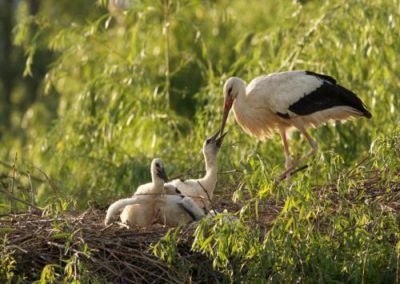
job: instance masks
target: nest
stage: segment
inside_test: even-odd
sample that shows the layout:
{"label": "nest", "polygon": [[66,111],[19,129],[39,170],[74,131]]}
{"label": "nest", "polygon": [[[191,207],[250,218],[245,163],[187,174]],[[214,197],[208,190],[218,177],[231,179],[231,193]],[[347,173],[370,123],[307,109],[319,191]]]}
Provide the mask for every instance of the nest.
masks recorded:
{"label": "nest", "polygon": [[[179,238],[175,253],[184,264],[176,263],[169,266],[167,262],[155,256],[152,250],[152,245],[158,242],[170,228],[156,225],[148,228],[131,228],[115,225],[104,227],[103,222],[105,211],[91,208],[81,214],[69,214],[58,217],[43,217],[33,213],[0,215],[0,236],[3,240],[3,247],[0,251],[0,258],[4,259],[10,255],[15,261],[13,269],[14,275],[23,276],[27,282],[40,279],[43,270],[46,265],[53,265],[54,269],[63,279],[68,273],[74,275],[68,279],[80,279],[83,283],[85,275],[90,278],[86,281],[92,282],[97,278],[98,282],[129,283],[150,283],[223,282],[225,277],[212,267],[212,260],[205,255],[191,251],[193,231],[196,224],[186,226],[180,231]],[[362,175],[350,173],[346,176],[354,181],[352,188],[347,189],[344,196],[339,197],[337,184],[328,184],[321,186],[316,186],[312,189],[321,200],[328,199],[332,201],[330,210],[339,210],[335,205],[339,199],[347,198],[353,204],[362,203],[375,204],[393,212],[400,213],[400,181],[396,179],[383,183],[381,171],[371,170]],[[260,210],[261,220],[249,220],[249,226],[260,225],[267,231],[283,207],[282,201],[267,200]],[[231,193],[225,192],[225,196],[216,195],[213,202],[218,212],[227,209],[231,212],[236,212],[241,209],[241,205],[232,203],[229,197]]]}
{"label": "nest", "polygon": [[[36,281],[41,278],[46,267],[50,267],[57,280],[63,279],[69,282],[73,279],[77,279],[83,282],[92,282],[95,278],[101,283],[107,282],[120,283],[187,283],[190,276],[190,282],[215,282],[224,277],[212,268],[212,260],[201,254],[191,251],[192,237],[195,223],[180,230],[179,240],[176,253],[185,265],[185,269],[175,263],[171,266],[165,261],[155,256],[152,250],[152,246],[165,236],[166,232],[171,229],[157,224],[147,228],[130,228],[121,224],[114,224],[108,227],[104,227],[105,208],[91,208],[81,214],[77,213],[64,213],[58,217],[42,215],[43,210],[28,200],[18,197],[11,188],[15,188],[17,192],[33,193],[32,186],[27,188],[21,186],[21,180],[15,178],[15,167],[10,165],[0,162],[13,170],[14,175],[0,174],[0,193],[12,202],[29,208],[29,213],[9,214],[0,214],[0,239],[3,245],[0,251],[0,259],[7,259],[12,262],[11,271],[18,277],[29,283]],[[216,209],[226,209],[231,212],[239,210],[240,206],[232,203],[228,198],[218,197]],[[29,175],[29,179],[34,179],[42,183],[47,181],[34,176]],[[0,269],[0,282],[2,282],[4,270]],[[85,273],[89,280],[85,281]],[[21,172],[20,177],[25,178]]]}
{"label": "nest", "polygon": [[[0,253],[3,259],[6,253],[11,255],[15,261],[14,274],[23,276],[27,282],[40,279],[44,267],[49,264],[56,268],[56,273],[66,276],[66,263],[70,262],[71,272],[79,278],[86,274],[80,269],[85,268],[91,279],[96,278],[102,282],[127,283],[184,283],[181,271],[176,271],[165,262],[153,255],[151,245],[159,241],[169,229],[162,226],[153,226],[149,228],[136,228],[128,229],[115,225],[107,227],[103,225],[104,212],[97,210],[91,209],[80,215],[76,216],[71,215],[58,218],[50,218],[42,217],[32,214],[19,214],[0,219],[1,235],[7,232],[5,247]],[[190,252],[190,236],[185,241],[179,242],[178,253],[188,263],[193,263],[191,274],[193,278],[197,276],[203,280],[209,278],[210,282],[220,277],[213,272],[211,261],[204,256]],[[187,236],[191,235],[192,227],[186,227]],[[192,279],[195,283],[197,279]]]}

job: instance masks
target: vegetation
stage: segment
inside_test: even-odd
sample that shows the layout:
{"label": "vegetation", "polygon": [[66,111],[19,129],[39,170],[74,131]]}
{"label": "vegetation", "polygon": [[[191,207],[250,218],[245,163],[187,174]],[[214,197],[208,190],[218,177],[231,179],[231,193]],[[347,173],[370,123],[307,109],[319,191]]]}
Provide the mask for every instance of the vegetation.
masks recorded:
{"label": "vegetation", "polygon": [[[191,234],[172,231],[151,247],[152,252],[175,272],[175,281],[202,280],[194,266],[182,253],[182,244],[190,254],[204,256],[211,262],[216,282],[327,282],[398,283],[400,278],[400,131],[399,124],[400,40],[400,4],[398,0],[262,1],[134,0],[117,3],[133,3],[128,10],[108,8],[108,1],[68,1],[0,0],[0,120],[1,158],[0,209],[2,226],[11,220],[10,211],[27,211],[27,206],[18,199],[44,210],[46,216],[65,216],[64,212],[81,211],[89,207],[105,208],[112,200],[131,194],[138,185],[150,180],[149,165],[154,156],[164,159],[169,176],[196,171],[204,166],[200,152],[203,140],[218,128],[222,115],[222,85],[228,77],[234,75],[249,81],[257,75],[286,70],[304,69],[331,75],[360,96],[374,117],[370,120],[362,119],[327,125],[312,131],[320,150],[307,169],[298,173],[290,182],[274,183],[274,178],[284,171],[283,149],[278,137],[261,143],[248,136],[230,118],[229,131],[219,157],[220,174],[216,196],[241,208],[238,212],[220,214],[212,220],[202,220]],[[43,266],[42,275],[18,271],[17,244],[8,245],[15,227],[0,227],[2,239],[0,281],[23,281],[29,273],[30,280],[90,282],[87,266],[72,274],[70,268],[82,263],[66,257]],[[292,133],[291,148],[298,158],[306,150],[307,144],[298,133]],[[95,249],[79,243],[77,249],[89,257]],[[224,209],[224,203],[216,202],[215,206]]]}

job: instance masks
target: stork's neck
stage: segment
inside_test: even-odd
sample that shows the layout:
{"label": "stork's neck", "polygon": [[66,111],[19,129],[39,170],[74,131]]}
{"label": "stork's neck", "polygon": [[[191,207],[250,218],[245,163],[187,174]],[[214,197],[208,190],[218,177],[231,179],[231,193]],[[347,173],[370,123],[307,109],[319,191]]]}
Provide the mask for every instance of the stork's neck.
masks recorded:
{"label": "stork's neck", "polygon": [[247,113],[249,111],[248,106],[249,101],[248,98],[246,90],[246,83],[242,80],[241,79],[237,81],[237,95],[234,101],[233,106],[233,110],[235,114],[236,117],[239,113],[239,115],[243,115]]}
{"label": "stork's neck", "polygon": [[245,101],[246,97],[246,82],[239,78],[238,77],[237,84],[237,91],[238,89],[236,100],[239,104],[240,103],[244,101]]}
{"label": "stork's neck", "polygon": [[163,191],[164,187],[164,182],[159,176],[158,177],[156,173],[152,173],[152,182],[154,186],[155,191],[157,191],[157,189],[161,189],[160,190],[160,192],[153,192],[156,193],[162,193],[161,191]]}
{"label": "stork's neck", "polygon": [[206,172],[205,176],[201,179],[199,181],[204,188],[207,192],[209,196],[210,200],[212,198],[213,194],[217,181],[217,173],[218,169],[217,164],[217,156],[216,154],[214,155],[205,155],[205,158]]}

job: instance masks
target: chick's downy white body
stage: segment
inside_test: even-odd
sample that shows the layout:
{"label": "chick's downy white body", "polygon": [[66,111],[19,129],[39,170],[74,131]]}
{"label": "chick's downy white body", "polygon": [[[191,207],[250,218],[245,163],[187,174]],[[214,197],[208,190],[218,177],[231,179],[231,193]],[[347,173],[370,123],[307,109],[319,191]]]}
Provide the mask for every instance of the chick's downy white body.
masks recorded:
{"label": "chick's downy white body", "polygon": [[[174,226],[188,223],[190,221],[199,219],[205,215],[204,211],[201,209],[189,198],[176,194],[176,190],[172,191],[176,195],[167,195],[164,185],[164,180],[166,176],[163,163],[158,159],[154,159],[151,166],[152,182],[139,187],[137,192],[130,198],[122,199],[115,202],[108,208],[105,220],[106,225],[110,224],[117,212],[123,209],[120,217],[122,222],[132,226],[146,226],[157,223]],[[168,190],[172,190],[172,186],[168,186]]]}

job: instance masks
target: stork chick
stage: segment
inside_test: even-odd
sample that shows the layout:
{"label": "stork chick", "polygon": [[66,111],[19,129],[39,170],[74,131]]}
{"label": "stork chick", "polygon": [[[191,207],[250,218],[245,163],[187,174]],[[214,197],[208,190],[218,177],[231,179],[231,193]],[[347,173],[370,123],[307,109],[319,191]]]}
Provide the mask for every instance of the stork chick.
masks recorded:
{"label": "stork chick", "polygon": [[[161,160],[156,158],[152,161],[150,169],[151,169],[152,182],[139,186],[136,193],[147,194],[161,194],[165,193],[164,184],[164,180],[166,180],[166,175],[163,163]],[[123,208],[128,205],[134,203],[139,201],[137,200],[146,200],[144,199],[134,199],[133,201],[131,197],[126,199],[121,199],[114,203],[108,208],[105,220],[105,225],[109,224],[116,213]]]}
{"label": "stork chick", "polygon": [[163,161],[160,159],[156,158],[152,160],[151,167],[151,172],[152,182],[139,186],[133,196],[141,194],[161,194],[165,193],[164,182],[167,182],[168,180]]}
{"label": "stork chick", "polygon": [[[317,144],[305,130],[309,127],[316,127],[331,120],[346,120],[352,117],[363,117],[371,118],[370,112],[366,110],[362,101],[351,91],[338,84],[334,78],[309,71],[290,71],[261,76],[253,79],[247,87],[245,82],[240,78],[232,77],[227,80],[223,88],[224,100],[224,112],[220,130],[221,134],[224,130],[225,124],[232,106],[236,120],[245,132],[262,140],[271,137],[274,131],[279,131],[284,147],[286,162],[286,170],[282,177],[289,177],[291,170],[316,152]],[[311,146],[311,151],[296,162],[292,163],[287,138],[287,132],[292,128],[296,128],[303,134]]]}
{"label": "stork chick", "polygon": [[217,181],[217,174],[218,170],[217,163],[217,156],[226,133],[219,136],[220,132],[219,131],[215,134],[209,138],[204,141],[202,150],[204,158],[205,164],[206,173],[204,177],[197,179],[190,179],[186,180],[176,179],[171,181],[166,184],[166,186],[172,186],[178,189],[181,194],[194,198],[195,202],[201,207],[205,207],[208,211],[210,208],[210,201],[212,200]]}

